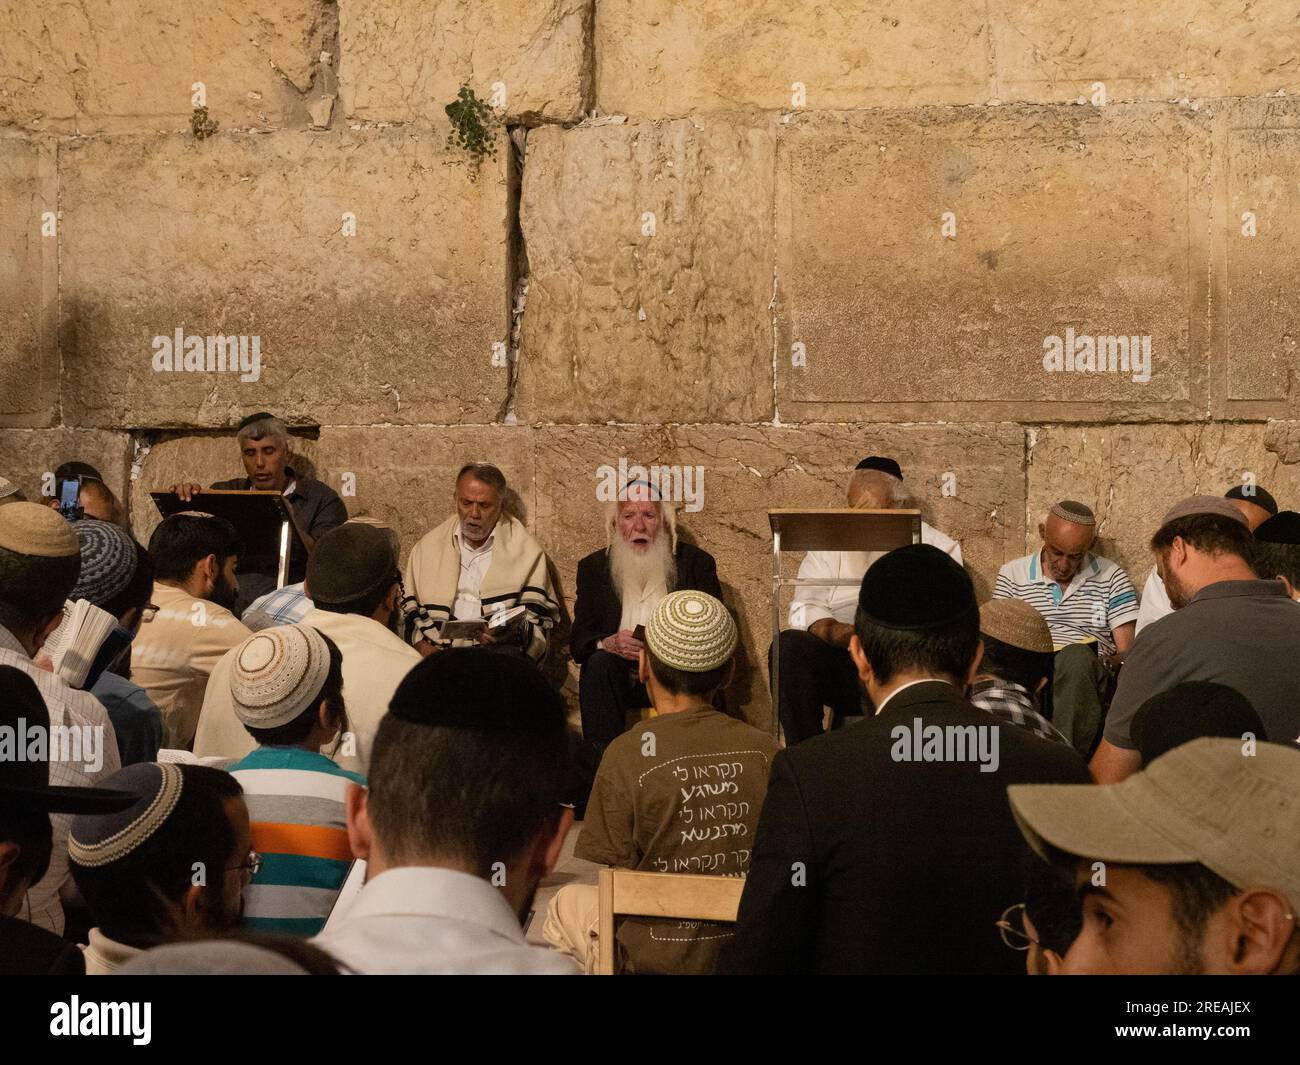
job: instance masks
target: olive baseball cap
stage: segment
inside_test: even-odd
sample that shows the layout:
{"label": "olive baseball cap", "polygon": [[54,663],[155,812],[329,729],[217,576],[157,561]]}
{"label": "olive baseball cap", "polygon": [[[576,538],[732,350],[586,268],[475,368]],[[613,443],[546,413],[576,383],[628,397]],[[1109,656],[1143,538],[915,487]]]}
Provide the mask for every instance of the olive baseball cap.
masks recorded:
{"label": "olive baseball cap", "polygon": [[1239,889],[1265,886],[1283,892],[1293,908],[1300,906],[1300,850],[1294,843],[1300,836],[1300,748],[1263,742],[1252,745],[1235,738],[1200,738],[1176,748],[1153,760],[1145,769],[1114,785],[1011,785],[1008,794],[1017,823],[1034,851],[1051,861],[1054,849],[1079,858],[1127,864],[1200,863]]}

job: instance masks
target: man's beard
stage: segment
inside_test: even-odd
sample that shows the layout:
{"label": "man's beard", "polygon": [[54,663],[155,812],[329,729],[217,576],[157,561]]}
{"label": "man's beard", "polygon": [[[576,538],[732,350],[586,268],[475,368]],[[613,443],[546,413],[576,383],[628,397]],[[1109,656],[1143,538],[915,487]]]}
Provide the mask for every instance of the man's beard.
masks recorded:
{"label": "man's beard", "polygon": [[643,552],[638,552],[620,535],[614,541],[609,552],[611,580],[615,591],[623,602],[639,599],[643,590],[659,587],[666,593],[674,589],[676,569],[668,538],[661,533]]}
{"label": "man's beard", "polygon": [[218,605],[228,610],[233,610],[238,596],[237,585],[227,579],[224,571],[218,577],[208,598]]}
{"label": "man's beard", "polygon": [[1172,608],[1176,611],[1187,605],[1191,597],[1188,593],[1187,586],[1175,574],[1171,573],[1163,579],[1164,586]]}

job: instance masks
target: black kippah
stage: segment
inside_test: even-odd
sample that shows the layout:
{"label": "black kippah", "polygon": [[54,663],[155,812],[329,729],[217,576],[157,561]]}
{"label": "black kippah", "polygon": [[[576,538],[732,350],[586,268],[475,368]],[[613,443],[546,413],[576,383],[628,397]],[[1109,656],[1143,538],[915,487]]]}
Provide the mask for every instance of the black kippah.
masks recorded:
{"label": "black kippah", "polygon": [[901,481],[903,476],[900,466],[894,459],[880,456],[870,456],[863,459],[856,465],[855,470],[873,470],[886,473]]}
{"label": "black kippah", "polygon": [[1225,498],[1240,500],[1257,505],[1265,510],[1271,515],[1277,515],[1279,511],[1278,506],[1273,496],[1263,487],[1256,485],[1237,485],[1225,492]]}
{"label": "black kippah", "polygon": [[1292,511],[1281,511],[1268,518],[1256,528],[1254,535],[1257,541],[1276,544],[1291,545],[1300,544],[1300,513]]}
{"label": "black kippah", "polygon": [[941,550],[926,544],[912,544],[891,551],[871,565],[863,578],[858,601],[859,608],[876,625],[887,628],[907,630],[927,630],[953,625],[966,620],[978,627],[978,607],[971,579],[962,567]]}
{"label": "black kippah", "polygon": [[1180,683],[1147,699],[1136,711],[1131,724],[1131,737],[1146,764],[1173,748],[1200,737],[1224,737],[1240,739],[1248,731],[1260,742],[1268,740],[1262,721],[1251,703],[1236,689],[1216,682],[1193,681]]}
{"label": "black kippah", "polygon": [[249,425],[262,420],[275,418],[276,416],[269,412],[261,411],[248,416],[241,420],[237,427],[237,432],[242,430]]}
{"label": "black kippah", "polygon": [[412,668],[399,685],[390,702],[389,713],[399,720],[419,725],[469,729],[492,734],[517,733],[552,736],[566,731],[565,703],[536,666],[521,658],[476,647],[436,651]]}

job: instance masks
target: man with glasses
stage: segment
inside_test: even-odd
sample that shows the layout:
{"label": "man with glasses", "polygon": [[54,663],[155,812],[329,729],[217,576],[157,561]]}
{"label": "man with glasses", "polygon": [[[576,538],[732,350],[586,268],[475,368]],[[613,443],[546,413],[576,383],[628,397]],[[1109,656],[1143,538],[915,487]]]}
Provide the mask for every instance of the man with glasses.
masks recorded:
{"label": "man with glasses", "polygon": [[993,598],[1019,599],[1034,607],[1047,621],[1056,650],[1052,688],[1053,724],[1083,756],[1088,757],[1099,739],[1113,673],[1133,644],[1138,610],[1137,592],[1125,571],[1113,561],[1091,553],[1097,532],[1094,512],[1080,501],[1064,500],[1053,505],[1038,528],[1042,546],[1040,550],[1002,565],[996,580]]}
{"label": "man with glasses", "polygon": [[1026,971],[1028,975],[1056,975],[1060,972],[1064,956],[1081,929],[1080,910],[1072,880],[1059,869],[1031,855],[1024,861],[1025,901],[1008,907],[996,924],[1008,949],[1026,953]]}
{"label": "man with glasses", "polygon": [[121,811],[79,815],[72,820],[67,848],[72,876],[94,919],[84,951],[87,976],[109,974],[142,951],[170,940],[218,935],[239,925],[243,894],[261,861],[252,851],[251,823],[240,784],[225,771],[197,765],[142,763],[126,767],[107,779],[102,786],[134,795],[136,801]]}
{"label": "man with glasses", "polygon": [[[422,656],[397,635],[402,589],[396,537],[389,527],[355,519],[326,534],[319,541],[309,563],[305,584],[313,606],[300,621],[331,639],[342,654],[343,699],[348,709],[349,730],[336,750],[326,751],[342,768],[365,776],[377,728],[400,681]],[[257,746],[238,717],[231,697],[230,679],[234,661],[233,651],[218,663],[208,686],[193,748],[197,755],[241,758]]]}

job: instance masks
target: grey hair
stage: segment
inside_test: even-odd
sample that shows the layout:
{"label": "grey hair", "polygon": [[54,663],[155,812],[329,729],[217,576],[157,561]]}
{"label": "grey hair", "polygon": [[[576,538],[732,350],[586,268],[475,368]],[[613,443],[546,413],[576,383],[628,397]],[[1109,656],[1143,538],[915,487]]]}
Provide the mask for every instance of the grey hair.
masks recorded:
{"label": "grey hair", "polygon": [[288,445],[288,432],[287,427],[283,421],[276,417],[267,417],[250,423],[237,432],[237,441],[242,445],[247,440],[259,441],[268,437],[280,443],[287,449]]}

